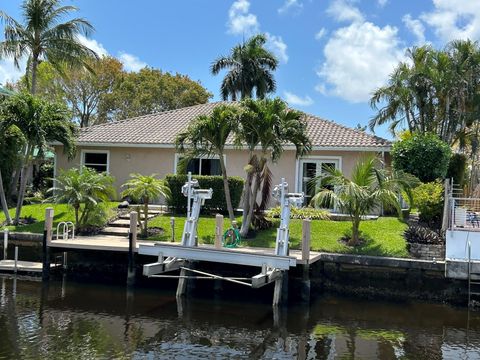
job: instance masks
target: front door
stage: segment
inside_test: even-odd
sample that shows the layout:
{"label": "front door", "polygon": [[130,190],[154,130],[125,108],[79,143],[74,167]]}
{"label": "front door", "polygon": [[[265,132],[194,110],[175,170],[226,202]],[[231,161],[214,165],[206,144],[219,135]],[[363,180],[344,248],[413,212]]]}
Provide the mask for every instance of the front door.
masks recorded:
{"label": "front door", "polygon": [[330,167],[337,169],[339,168],[339,159],[325,159],[319,158],[317,159],[300,159],[299,178],[299,191],[304,192],[305,196],[305,206],[309,205],[313,196],[321,189],[326,187],[321,180],[325,173],[325,170]]}

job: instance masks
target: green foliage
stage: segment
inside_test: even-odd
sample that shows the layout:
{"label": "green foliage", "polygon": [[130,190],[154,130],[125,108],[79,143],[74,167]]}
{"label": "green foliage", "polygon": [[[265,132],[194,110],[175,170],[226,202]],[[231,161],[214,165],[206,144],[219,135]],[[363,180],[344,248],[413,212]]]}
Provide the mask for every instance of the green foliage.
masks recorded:
{"label": "green foliage", "polygon": [[404,236],[408,243],[428,244],[439,245],[444,243],[444,241],[440,235],[435,231],[426,227],[415,225],[411,225],[404,231]]}
{"label": "green foliage", "polygon": [[422,182],[429,182],[445,178],[447,172],[451,151],[449,146],[435,135],[431,134],[413,134],[411,137],[394,143],[391,154],[393,161],[393,165],[396,170],[406,172],[415,176]]}
{"label": "green foliage", "polygon": [[465,175],[467,162],[467,158],[464,154],[454,153],[450,159],[448,168],[446,176],[447,179],[453,178],[454,184],[458,184],[463,187]]}
{"label": "green foliage", "polygon": [[14,172],[18,167],[21,161],[21,151],[22,147],[25,143],[25,138],[18,127],[8,127],[3,132],[2,136],[0,136],[0,160],[0,170],[2,174],[4,188],[7,195],[13,189],[9,189],[12,183],[11,179]]}
{"label": "green foliage", "polygon": [[442,184],[438,182],[431,182],[422,184],[413,189],[413,193],[414,205],[418,208],[420,220],[433,226],[438,226],[442,218],[444,194],[444,190]]}
{"label": "green foliage", "polygon": [[54,164],[52,161],[48,161],[41,164],[40,165],[34,174],[33,181],[32,179],[33,190],[40,191],[45,191],[52,187],[53,183],[52,179],[54,175]]}
{"label": "green foliage", "polygon": [[53,200],[57,203],[66,203],[72,206],[75,212],[75,222],[78,227],[93,225],[88,223],[88,219],[97,218],[96,214],[98,205],[108,201],[115,196],[115,191],[113,186],[114,178],[106,173],[98,173],[93,169],[85,167],[80,169],[74,168],[62,172],[55,180],[56,186],[48,190],[53,193]]}
{"label": "green foliage", "polygon": [[[328,210],[321,209],[317,209],[312,207],[307,207],[301,208],[291,207],[291,219],[300,219],[323,220],[327,220],[330,218],[330,214]],[[270,218],[280,218],[281,212],[281,208],[278,206],[267,210],[266,216]]]}
{"label": "green foliage", "polygon": [[[200,188],[208,189],[212,187],[213,191],[212,199],[206,200],[202,208],[207,211],[219,211],[223,213],[227,211],[223,180],[222,176],[202,176],[192,175],[193,178],[198,180]],[[187,180],[187,175],[166,175],[165,180],[170,190],[172,195],[167,202],[168,206],[173,208],[176,211],[185,211],[186,209],[187,201],[181,192],[181,188]],[[235,208],[238,206],[242,193],[244,181],[241,177],[229,177],[228,179],[232,203]]]}

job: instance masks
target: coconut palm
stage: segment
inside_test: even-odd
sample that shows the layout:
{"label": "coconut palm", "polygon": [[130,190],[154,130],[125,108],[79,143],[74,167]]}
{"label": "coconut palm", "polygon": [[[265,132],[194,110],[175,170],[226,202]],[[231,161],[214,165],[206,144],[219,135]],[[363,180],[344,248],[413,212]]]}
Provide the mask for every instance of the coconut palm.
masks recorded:
{"label": "coconut palm", "polygon": [[107,174],[98,172],[90,168],[84,167],[80,169],[76,168],[70,169],[61,173],[54,181],[55,186],[47,191],[53,193],[53,200],[57,203],[67,203],[73,207],[75,215],[75,223],[77,227],[83,225],[85,220],[89,218],[89,214],[99,203],[108,201],[115,196],[115,191],[113,187],[114,178]]}
{"label": "coconut palm", "polygon": [[10,97],[1,104],[0,109],[0,122],[3,128],[7,129],[12,126],[18,128],[25,138],[25,144],[22,151],[22,156],[21,179],[17,202],[16,213],[14,222],[18,223],[21,214],[27,181],[27,170],[33,159],[35,149],[40,150],[40,154],[46,148],[48,143],[55,141],[60,142],[63,146],[64,152],[73,157],[75,150],[75,141],[76,127],[70,120],[70,115],[67,109],[61,104],[51,103],[26,93],[20,93]]}
{"label": "coconut palm", "polygon": [[82,34],[88,36],[93,30],[93,26],[86,20],[82,18],[74,18],[62,23],[62,17],[78,9],[73,6],[61,6],[61,0],[25,0],[22,4],[22,22],[17,21],[4,12],[0,10],[0,19],[5,24],[4,31],[4,41],[0,43],[0,58],[13,58],[16,67],[19,68],[20,59],[27,58],[27,73],[31,78],[31,86],[30,90],[33,95],[36,91],[37,67],[40,61],[47,60],[60,71],[62,64],[75,65],[82,65],[87,57],[97,57],[96,53],[81,43],[78,36]]}
{"label": "coconut palm", "polygon": [[381,162],[378,158],[371,156],[360,160],[355,166],[349,178],[338,169],[332,168],[326,168],[324,175],[313,180],[316,183],[320,182],[324,185],[330,186],[332,188],[322,188],[312,199],[312,203],[317,206],[336,207],[342,212],[349,215],[352,223],[352,235],[348,243],[349,246],[355,246],[359,244],[360,236],[360,232],[359,228],[362,217],[378,209],[383,205],[390,206],[394,208],[401,214],[398,198],[401,191],[406,191],[410,195],[410,190],[417,182],[415,178],[410,175],[401,173],[393,174],[382,168]]}
{"label": "coconut palm", "polygon": [[238,99],[253,98],[254,89],[256,97],[262,99],[268,94],[274,92],[276,88],[276,84],[272,72],[276,70],[278,63],[277,58],[269,51],[264,46],[266,42],[266,37],[260,34],[250,38],[245,42],[234,47],[229,56],[221,56],[212,63],[211,68],[212,75],[217,75],[221,70],[229,69],[222,82],[221,87],[221,96],[226,101],[230,96],[233,101]]}
{"label": "coconut palm", "polygon": [[201,156],[218,156],[222,173],[226,203],[229,215],[230,221],[234,221],[235,219],[233,206],[231,200],[230,190],[224,157],[225,147],[228,138],[238,128],[238,118],[239,112],[238,107],[225,105],[215,107],[211,115],[201,115],[191,123],[186,130],[178,135],[176,141],[178,150],[185,155],[185,162],[189,159]]}
{"label": "coconut palm", "polygon": [[150,201],[163,197],[168,198],[170,195],[170,190],[163,180],[157,179],[155,173],[149,176],[145,176],[137,173],[130,174],[131,179],[121,186],[126,188],[122,193],[122,197],[130,197],[137,201],[143,201],[143,213],[144,223],[141,222],[141,212],[138,220],[141,230],[141,234],[144,238],[148,236],[148,208]]}
{"label": "coconut palm", "polygon": [[[244,100],[241,105],[243,110],[240,116],[239,126],[237,130],[237,142],[246,145],[249,152],[249,161],[246,167],[247,177],[244,187],[243,198],[243,219],[240,233],[244,237],[248,234],[255,212],[261,216],[262,212],[268,205],[271,193],[271,173],[268,167],[268,161],[277,162],[288,144],[295,146],[297,156],[305,155],[311,148],[311,144],[306,134],[306,123],[301,112],[288,108],[286,103],[279,98],[271,99],[256,100],[248,99]],[[257,194],[261,191],[261,203],[257,204]],[[260,155],[255,154],[256,148],[260,148]]]}

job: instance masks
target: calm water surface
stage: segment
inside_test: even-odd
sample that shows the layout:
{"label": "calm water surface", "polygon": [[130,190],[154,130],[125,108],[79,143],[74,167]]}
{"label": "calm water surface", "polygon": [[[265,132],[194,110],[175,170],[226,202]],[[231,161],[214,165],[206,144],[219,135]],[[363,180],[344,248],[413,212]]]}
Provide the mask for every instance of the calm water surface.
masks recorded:
{"label": "calm water surface", "polygon": [[138,289],[133,293],[127,293],[124,287],[53,281],[47,288],[37,281],[0,277],[0,359],[96,359],[100,358],[167,359],[227,358],[240,359],[480,359],[480,314],[442,305],[419,303],[392,303],[321,296],[309,307],[289,307],[287,311],[273,312],[271,306],[264,300],[214,300],[209,296],[177,304],[173,291],[163,291],[156,289]]}

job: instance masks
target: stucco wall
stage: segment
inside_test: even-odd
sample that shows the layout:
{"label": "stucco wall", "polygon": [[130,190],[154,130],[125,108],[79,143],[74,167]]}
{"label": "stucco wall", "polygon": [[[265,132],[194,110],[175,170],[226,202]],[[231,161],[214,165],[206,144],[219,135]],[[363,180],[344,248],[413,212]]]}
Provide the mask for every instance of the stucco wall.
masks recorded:
{"label": "stucco wall", "polygon": [[[110,174],[116,178],[115,185],[119,193],[121,190],[121,185],[127,181],[131,173],[137,172],[143,174],[149,174],[156,173],[161,178],[167,174],[174,172],[175,158],[175,150],[164,148],[144,148],[110,147],[112,148],[98,147],[78,148],[77,156],[73,159],[69,161],[66,156],[62,154],[62,146],[56,147],[56,173],[58,174],[61,169],[66,169],[80,166],[82,150],[109,150],[110,154],[109,167]],[[273,183],[276,184],[280,181],[281,177],[285,177],[290,186],[290,191],[298,191],[295,187],[298,170],[294,151],[285,151],[277,164],[269,164],[274,178]],[[313,151],[307,156],[312,158],[325,156],[341,158],[341,170],[349,177],[355,164],[366,152],[340,151]],[[226,165],[229,176],[245,176],[244,168],[248,159],[248,152],[240,150],[226,150]]]}

